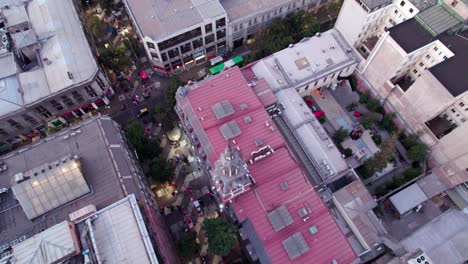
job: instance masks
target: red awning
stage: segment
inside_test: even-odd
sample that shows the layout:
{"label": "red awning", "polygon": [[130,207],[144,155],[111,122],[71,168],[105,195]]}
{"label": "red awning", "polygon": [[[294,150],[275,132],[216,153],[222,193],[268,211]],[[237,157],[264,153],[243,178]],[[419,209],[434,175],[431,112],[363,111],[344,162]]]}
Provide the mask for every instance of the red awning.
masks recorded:
{"label": "red awning", "polygon": [[71,113],[73,112],[66,112],[68,113],[64,113],[61,117],[65,118],[66,117],[73,114]]}
{"label": "red awning", "polygon": [[146,71],[145,72],[144,70],[140,72],[140,77],[143,79],[148,79],[148,75]]}
{"label": "red awning", "polygon": [[316,118],[320,118],[324,116],[324,112],[319,110],[318,110],[314,112],[314,114]]}
{"label": "red awning", "polygon": [[313,101],[309,99],[305,100],[305,101],[308,106],[312,106],[313,105]]}

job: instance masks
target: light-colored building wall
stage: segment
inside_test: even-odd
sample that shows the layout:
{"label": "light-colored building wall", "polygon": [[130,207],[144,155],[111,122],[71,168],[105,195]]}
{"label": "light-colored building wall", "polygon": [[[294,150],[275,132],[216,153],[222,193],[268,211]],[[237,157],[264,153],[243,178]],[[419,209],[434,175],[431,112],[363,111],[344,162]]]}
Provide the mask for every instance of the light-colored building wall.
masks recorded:
{"label": "light-colored building wall", "polygon": [[356,43],[363,29],[363,27],[369,15],[367,11],[355,0],[345,0],[341,9],[339,15],[335,24],[335,28],[339,30],[347,41],[352,45]]}

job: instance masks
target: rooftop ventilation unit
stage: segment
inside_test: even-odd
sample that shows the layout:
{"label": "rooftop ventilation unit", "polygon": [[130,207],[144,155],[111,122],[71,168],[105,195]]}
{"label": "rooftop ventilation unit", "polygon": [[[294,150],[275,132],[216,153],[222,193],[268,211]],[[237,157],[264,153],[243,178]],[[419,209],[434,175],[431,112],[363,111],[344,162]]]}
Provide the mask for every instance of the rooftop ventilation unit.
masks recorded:
{"label": "rooftop ventilation unit", "polygon": [[281,181],[280,186],[283,191],[288,189],[289,186],[287,182],[282,182]]}
{"label": "rooftop ventilation unit", "polygon": [[20,172],[20,173],[15,174],[14,177],[16,183],[20,183],[24,181],[25,179],[26,181],[26,178],[23,173]]}
{"label": "rooftop ventilation unit", "polygon": [[244,116],[244,122],[247,123],[247,124],[252,122],[252,118],[250,116],[246,116],[245,118]]}
{"label": "rooftop ventilation unit", "polygon": [[255,141],[256,146],[259,147],[263,145],[263,140],[259,138],[258,137]]}

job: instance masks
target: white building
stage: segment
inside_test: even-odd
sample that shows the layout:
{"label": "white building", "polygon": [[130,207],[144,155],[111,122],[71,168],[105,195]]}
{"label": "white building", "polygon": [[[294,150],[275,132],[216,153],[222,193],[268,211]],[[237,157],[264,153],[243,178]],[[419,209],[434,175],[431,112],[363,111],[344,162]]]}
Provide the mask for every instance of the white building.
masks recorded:
{"label": "white building", "polygon": [[347,43],[342,36],[339,31],[333,29],[309,38],[305,38],[298,43],[290,45],[289,47],[257,62],[251,67],[258,79],[264,79],[275,93],[283,89],[291,88],[295,88],[302,97],[308,94],[321,87],[326,88],[332,84],[337,82],[338,77],[346,77],[353,73],[359,62],[359,57]]}
{"label": "white building", "polygon": [[[371,94],[380,99],[387,111],[397,112],[397,123],[408,132],[418,134],[421,140],[430,147],[430,167],[444,185],[449,189],[468,181],[468,152],[466,148],[468,141],[464,136],[468,131],[468,93],[466,69],[468,65],[468,33],[462,26],[466,18],[466,4],[461,2],[448,4],[444,2],[426,1],[397,1],[387,3],[376,10],[369,9],[365,3],[357,4],[355,0],[350,0],[346,2],[338,18],[337,27],[354,46],[364,58],[359,67],[359,73],[371,87]],[[378,12],[387,12],[386,21],[395,22],[395,26],[384,25],[377,22],[380,27],[377,31],[370,31],[361,23],[353,23],[358,20],[349,16],[353,8],[360,8],[363,22]]]}
{"label": "white building", "polygon": [[60,126],[108,103],[108,96],[112,95],[113,91],[104,75],[98,66],[82,29],[81,23],[72,1],[48,0],[43,1],[35,0],[28,1],[3,1],[0,5],[0,34],[2,38],[0,45],[0,120],[0,142],[7,142],[13,144],[29,139],[50,126]]}
{"label": "white building", "polygon": [[254,33],[274,19],[284,18],[289,14],[300,9],[304,10],[317,11],[320,7],[330,3],[335,0],[231,0],[227,1],[213,0],[175,0],[171,1],[157,0],[125,0],[124,3],[138,34],[143,38],[145,49],[157,72],[163,74],[175,73],[203,63],[207,60],[223,54],[246,43],[254,42]]}

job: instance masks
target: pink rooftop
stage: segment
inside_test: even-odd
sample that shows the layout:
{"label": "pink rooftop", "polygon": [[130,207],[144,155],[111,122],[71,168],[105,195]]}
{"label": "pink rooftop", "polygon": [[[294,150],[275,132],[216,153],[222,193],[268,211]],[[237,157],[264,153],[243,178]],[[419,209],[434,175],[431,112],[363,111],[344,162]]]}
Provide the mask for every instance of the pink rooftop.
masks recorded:
{"label": "pink rooftop", "polygon": [[[260,83],[260,87],[255,88],[248,85],[248,72],[243,74],[239,68],[235,67],[221,73],[212,79],[200,84],[197,88],[190,91],[184,99],[179,100],[179,105],[186,111],[190,108],[197,117],[200,124],[213,148],[213,152],[207,157],[211,165],[215,162],[228,145],[234,148],[238,147],[241,158],[247,163],[251,174],[255,181],[255,187],[241,194],[232,200],[232,206],[241,222],[246,219],[250,219],[263,246],[272,263],[299,263],[330,264],[334,259],[339,263],[350,263],[357,258],[350,245],[327,208],[324,204],[303,172],[285,141],[263,106],[275,101],[270,93],[267,98],[259,99],[259,92],[265,91],[263,86],[267,83]],[[285,240],[297,233],[301,234],[308,247],[307,251],[291,259],[283,244]],[[269,213],[282,206],[286,208],[293,221],[276,232],[268,217]],[[269,145],[275,150],[273,154],[250,165],[251,152],[260,148],[255,144],[255,139],[261,139],[264,146]],[[213,105],[225,100],[229,101],[236,112],[218,121],[212,109]],[[241,133],[229,141],[225,139],[220,130],[221,126],[232,120],[236,121]],[[308,215],[302,216],[298,213],[302,209],[307,209]],[[315,225],[317,232],[313,235],[309,229]],[[244,122],[246,115],[253,120],[249,123]],[[282,188],[286,182],[287,188]]]}

